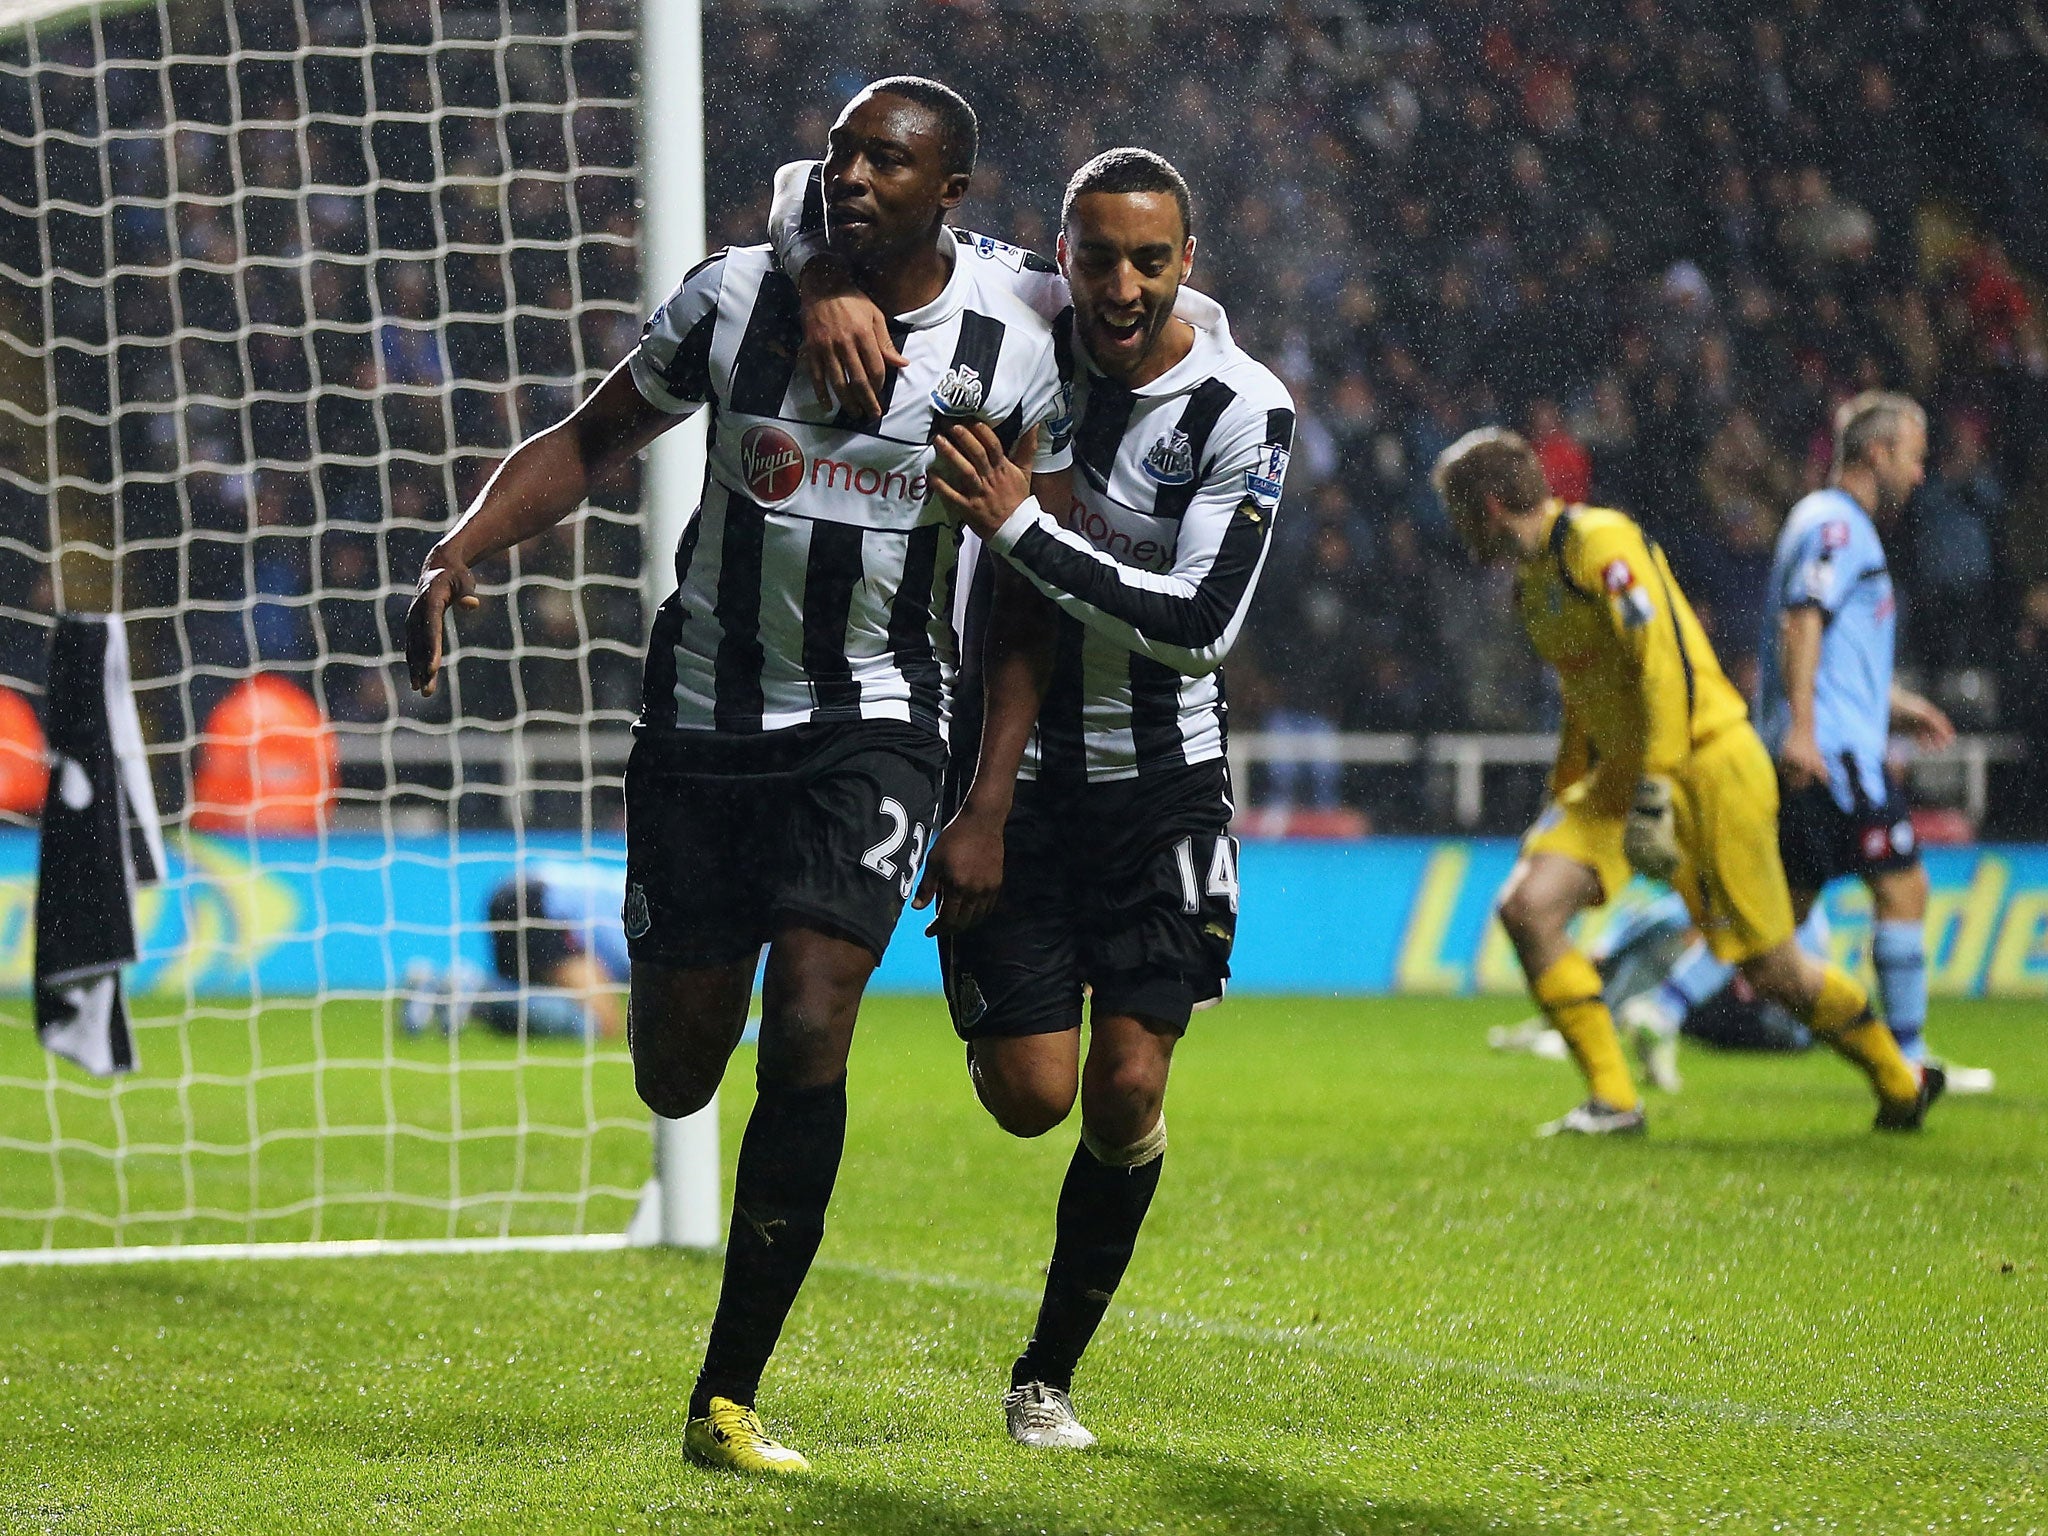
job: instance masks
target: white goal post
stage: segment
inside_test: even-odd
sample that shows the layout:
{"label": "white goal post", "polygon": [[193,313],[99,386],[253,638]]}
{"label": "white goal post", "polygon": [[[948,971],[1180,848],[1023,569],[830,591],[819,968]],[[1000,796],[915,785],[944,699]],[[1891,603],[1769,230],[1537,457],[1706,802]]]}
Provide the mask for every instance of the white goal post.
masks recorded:
{"label": "white goal post", "polygon": [[[669,434],[637,477],[601,487],[584,514],[484,571],[484,609],[464,619],[439,699],[421,702],[404,685],[401,622],[421,555],[512,442],[557,420],[632,344],[644,315],[704,252],[700,0],[465,0],[395,8],[366,0],[115,0],[98,4],[0,0],[0,686],[39,704],[43,647],[56,612],[121,615],[171,855],[167,880],[138,899],[142,955],[129,974],[138,1071],[99,1081],[43,1053],[29,1024],[34,815],[0,806],[0,1264],[720,1243],[718,1108],[649,1129],[614,1018],[537,970],[553,952],[518,935],[589,929],[595,911],[492,917],[492,894],[572,868],[598,888],[623,879],[616,739],[634,716],[639,652],[702,476],[701,426]],[[252,718],[294,738],[312,793],[264,803],[273,763],[248,735]],[[306,701],[313,724],[278,715],[268,688]],[[479,996],[489,1022],[452,1030]]]}

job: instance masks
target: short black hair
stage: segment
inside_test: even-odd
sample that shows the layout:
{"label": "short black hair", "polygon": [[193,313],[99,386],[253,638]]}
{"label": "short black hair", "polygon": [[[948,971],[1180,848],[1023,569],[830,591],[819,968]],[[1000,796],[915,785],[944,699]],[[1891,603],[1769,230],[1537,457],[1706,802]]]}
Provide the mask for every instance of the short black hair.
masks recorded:
{"label": "short black hair", "polygon": [[1184,236],[1192,234],[1192,198],[1185,179],[1167,159],[1147,149],[1126,146],[1103,151],[1077,170],[1066,187],[1061,210],[1061,229],[1070,223],[1075,203],[1080,196],[1092,193],[1128,193],[1153,192],[1172,194],[1182,217]]}
{"label": "short black hair", "polygon": [[978,117],[962,95],[942,83],[925,77],[903,75],[883,78],[868,85],[861,95],[891,94],[924,106],[940,121],[942,169],[946,175],[973,173],[978,151]]}
{"label": "short black hair", "polygon": [[552,986],[557,969],[576,952],[565,926],[544,916],[545,886],[539,878],[525,873],[498,886],[488,900],[487,913],[495,971],[503,980],[521,985]]}

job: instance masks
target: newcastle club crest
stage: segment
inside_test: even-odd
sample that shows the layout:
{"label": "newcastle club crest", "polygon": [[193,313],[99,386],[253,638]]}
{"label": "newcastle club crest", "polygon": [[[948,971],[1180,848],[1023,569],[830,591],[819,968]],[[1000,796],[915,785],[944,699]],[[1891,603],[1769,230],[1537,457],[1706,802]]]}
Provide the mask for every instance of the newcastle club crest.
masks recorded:
{"label": "newcastle club crest", "polygon": [[1194,452],[1188,434],[1176,428],[1158,439],[1147,452],[1142,467],[1148,477],[1162,486],[1179,486],[1189,484],[1195,476]]}
{"label": "newcastle club crest", "polygon": [[972,415],[980,410],[984,401],[984,384],[977,370],[967,364],[958,364],[948,369],[933,387],[931,397],[934,408],[942,414],[961,416]]}

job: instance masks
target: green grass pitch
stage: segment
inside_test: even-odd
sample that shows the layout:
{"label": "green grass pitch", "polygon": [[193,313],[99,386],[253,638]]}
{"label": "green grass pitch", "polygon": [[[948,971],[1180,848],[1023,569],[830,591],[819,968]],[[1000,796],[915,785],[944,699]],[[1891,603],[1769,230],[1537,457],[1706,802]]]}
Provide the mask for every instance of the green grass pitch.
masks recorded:
{"label": "green grass pitch", "polygon": [[[0,1270],[0,1531],[736,1532],[2033,1531],[2048,1529],[2048,1057],[2037,1007],[1939,1004],[1937,1038],[1957,1058],[1998,1068],[1998,1096],[1943,1104],[1923,1137],[1873,1137],[1862,1082],[1836,1060],[1688,1055],[1684,1096],[1653,1103],[1653,1133],[1642,1141],[1537,1143],[1530,1130],[1575,1097],[1568,1067],[1486,1051],[1483,1026],[1515,1016],[1514,1002],[1239,1000],[1197,1021],[1176,1066],[1165,1182],[1123,1293],[1077,1382],[1077,1402],[1104,1445],[1082,1458],[1023,1454],[1004,1439],[996,1399],[1031,1317],[1071,1130],[1017,1144],[973,1104],[956,1044],[934,1002],[875,999],[856,1045],[849,1149],[824,1250],[763,1388],[764,1414],[819,1470],[804,1483],[763,1486],[693,1469],[679,1454],[685,1396],[716,1291],[716,1259],[659,1252],[147,1265],[95,1270]],[[428,1105],[448,1099],[445,1075],[420,1078],[419,1138],[324,1172],[334,1188],[455,1189]],[[562,1091],[635,1119],[626,1072],[564,1070]],[[601,1179],[637,1182],[646,1143],[622,1132],[595,1152]],[[494,1101],[481,1045],[466,1124],[517,1113],[510,1075]],[[289,1207],[307,1145],[285,1137],[264,1189]],[[748,1105],[751,1053],[740,1054],[724,1097],[729,1159]],[[281,1009],[257,1038],[282,1063],[306,1015]],[[192,1176],[236,1195],[250,1177],[247,1151]],[[0,1165],[0,1205],[20,1205],[29,1164]],[[389,1230],[445,1230],[449,1218],[409,1207]],[[0,1074],[22,1068],[20,1028],[0,1029]],[[330,1049],[378,1026],[341,1012]],[[506,1213],[480,1205],[456,1221],[495,1229]],[[252,1112],[245,1099],[219,1108],[236,1136]],[[326,1114],[346,1120],[345,1087],[327,1086]]]}

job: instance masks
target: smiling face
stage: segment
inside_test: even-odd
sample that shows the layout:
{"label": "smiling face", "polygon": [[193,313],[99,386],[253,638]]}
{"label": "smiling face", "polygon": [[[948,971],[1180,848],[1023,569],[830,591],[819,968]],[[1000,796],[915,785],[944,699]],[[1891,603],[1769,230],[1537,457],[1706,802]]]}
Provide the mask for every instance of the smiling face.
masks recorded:
{"label": "smiling face", "polygon": [[831,129],[823,170],[827,239],[831,249],[857,266],[869,266],[929,238],[946,211],[956,206],[967,191],[969,175],[945,171],[944,127],[938,115],[924,104],[884,92],[870,92],[854,98]]}
{"label": "smiling face", "polygon": [[1170,319],[1179,290],[1191,271],[1195,248],[1172,193],[1148,192],[1088,192],[1076,198],[1059,242],[1060,263],[1072,290],[1077,331],[1092,360],[1107,376],[1129,381],[1156,351]]}

